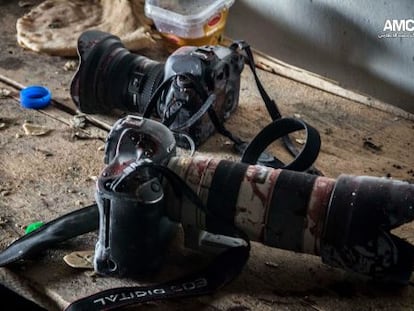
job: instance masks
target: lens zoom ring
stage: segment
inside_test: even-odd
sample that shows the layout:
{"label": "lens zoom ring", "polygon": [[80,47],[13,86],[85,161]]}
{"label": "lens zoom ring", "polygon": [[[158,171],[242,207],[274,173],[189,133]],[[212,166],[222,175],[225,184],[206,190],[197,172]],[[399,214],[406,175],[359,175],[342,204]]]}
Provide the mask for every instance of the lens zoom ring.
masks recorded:
{"label": "lens zoom ring", "polygon": [[150,71],[148,71],[146,79],[143,86],[142,92],[140,95],[140,97],[138,105],[140,107],[137,107],[139,112],[142,113],[144,112],[153,94],[158,87],[162,82],[164,74],[163,69],[164,71],[164,66],[163,64],[159,64],[153,67],[152,67]]}

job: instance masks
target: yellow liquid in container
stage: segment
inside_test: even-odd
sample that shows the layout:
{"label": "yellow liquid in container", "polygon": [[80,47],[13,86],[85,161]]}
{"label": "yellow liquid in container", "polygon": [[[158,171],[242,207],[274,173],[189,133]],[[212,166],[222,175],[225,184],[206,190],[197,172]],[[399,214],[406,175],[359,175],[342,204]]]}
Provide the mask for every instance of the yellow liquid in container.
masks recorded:
{"label": "yellow liquid in container", "polygon": [[166,41],[167,46],[172,49],[175,49],[181,46],[189,45],[190,46],[215,45],[222,43],[222,38],[224,31],[228,13],[228,9],[224,9],[217,14],[207,23],[203,26],[204,34],[202,37],[194,38],[189,38],[181,37],[177,35],[169,33],[159,33],[164,37]]}
{"label": "yellow liquid in container", "polygon": [[217,45],[221,43],[226,24],[230,6],[234,3],[234,0],[203,0],[197,1],[177,0],[173,1],[167,0],[147,0],[145,7],[145,12],[147,16],[153,20],[158,31],[164,39],[168,50],[174,50],[179,47],[188,45],[190,46]]}

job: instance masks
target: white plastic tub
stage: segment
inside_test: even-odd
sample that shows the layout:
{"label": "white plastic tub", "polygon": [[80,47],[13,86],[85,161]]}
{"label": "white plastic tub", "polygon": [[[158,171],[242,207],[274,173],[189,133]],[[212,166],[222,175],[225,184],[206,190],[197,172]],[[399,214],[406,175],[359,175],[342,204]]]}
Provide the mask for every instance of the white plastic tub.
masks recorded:
{"label": "white plastic tub", "polygon": [[225,27],[229,8],[233,5],[234,0],[200,0],[196,1],[186,0],[146,0],[145,7],[145,12],[146,16],[152,19],[157,30],[169,41],[178,46],[191,45],[219,44]]}

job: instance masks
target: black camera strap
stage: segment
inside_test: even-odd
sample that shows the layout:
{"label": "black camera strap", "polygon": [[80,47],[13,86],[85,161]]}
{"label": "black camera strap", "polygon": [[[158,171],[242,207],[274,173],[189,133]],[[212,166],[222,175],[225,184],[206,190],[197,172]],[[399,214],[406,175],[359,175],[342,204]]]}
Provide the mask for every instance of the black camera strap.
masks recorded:
{"label": "black camera strap", "polygon": [[232,247],[225,250],[211,261],[208,266],[203,269],[164,283],[148,286],[128,287],[124,287],[109,289],[78,300],[68,306],[64,311],[91,310],[113,310],[121,307],[145,302],[175,298],[191,297],[210,294],[234,280],[241,272],[249,257],[250,249],[250,243],[246,234],[237,228],[231,223],[212,214],[212,211],[207,209],[197,195],[178,175],[167,167],[151,163],[147,163],[136,167],[136,170],[141,170],[147,168],[153,171],[154,174],[161,174],[171,185],[177,197],[185,197],[190,200],[193,204],[214,219],[224,228],[228,228],[232,235],[237,236],[245,240],[246,244],[243,246]]}
{"label": "black camera strap", "polygon": [[[193,124],[207,112],[217,131],[232,140],[242,155],[241,161],[245,163],[254,164],[258,163],[263,165],[296,170],[306,170],[310,168],[318,155],[320,144],[320,138],[317,130],[300,120],[292,118],[282,118],[275,102],[268,96],[259,79],[256,72],[252,53],[249,46],[243,42],[235,42],[231,48],[241,48],[246,52],[248,64],[254,75],[257,86],[273,121],[267,126],[248,144],[230,132],[219,118],[213,108],[215,96],[209,96],[196,79],[190,74],[183,74],[190,79],[204,101],[200,109],[183,124],[170,130],[177,133]],[[232,224],[222,224],[234,232],[234,236],[240,237],[246,241],[246,245],[229,248],[215,258],[206,268],[183,277],[160,284],[145,286],[112,288],[80,299],[72,303],[67,307],[66,311],[83,310],[113,310],[124,306],[151,301],[182,297],[188,297],[211,294],[234,279],[241,271],[249,258],[250,246],[249,239]],[[41,251],[61,242],[82,234],[98,229],[99,223],[99,213],[96,205],[92,205],[62,216],[48,223],[17,240],[0,253],[0,266],[7,266],[21,260],[33,257]],[[177,175],[166,167],[151,164],[151,168],[169,181],[177,196],[185,196],[196,206],[205,212],[209,213],[193,190]],[[282,138],[285,145],[295,158],[292,162],[286,165],[275,157],[267,156],[271,160],[266,159],[265,148],[277,138]],[[172,78],[163,82],[153,94],[143,114],[143,118],[149,118],[164,90],[172,84]],[[288,135],[297,130],[305,130],[307,134],[306,142],[300,153],[294,146]],[[171,125],[175,114],[163,116],[162,121],[166,126]],[[215,217],[216,222],[224,222],[219,217]]]}
{"label": "black camera strap", "polygon": [[42,251],[69,239],[98,229],[99,223],[99,212],[96,204],[91,205],[69,213],[57,218],[30,232],[24,235],[15,241],[0,253],[0,267],[7,266],[25,259],[32,258]]}
{"label": "black camera strap", "polygon": [[[245,240],[245,245],[228,248],[212,260],[207,267],[182,277],[159,284],[144,286],[121,287],[105,290],[77,300],[66,307],[64,311],[103,310],[115,310],[122,307],[143,303],[149,301],[164,300],[174,298],[181,298],[212,294],[235,279],[241,272],[249,257],[250,249],[250,243],[247,235],[232,224],[214,215],[206,208],[197,195],[178,175],[166,167],[150,163],[137,167],[137,169],[149,168],[167,179],[178,197],[186,196],[195,206],[201,209],[211,217],[215,217],[216,221],[235,235]],[[0,267],[8,266],[21,260],[32,258],[40,252],[58,243],[88,232],[98,229],[99,223],[98,205],[94,204],[54,219],[28,234],[21,237],[0,253]]]}
{"label": "black camera strap", "polygon": [[[320,139],[316,129],[305,122],[297,118],[286,118],[288,121],[277,122],[282,119],[282,115],[275,101],[268,95],[259,78],[257,72],[253,54],[249,45],[244,41],[235,41],[230,48],[243,50],[246,54],[246,61],[250,68],[255,80],[257,87],[272,121],[269,125],[258,134],[254,138],[250,143],[235,143],[235,149],[242,154],[242,162],[251,163],[246,159],[255,158],[255,163],[278,168],[305,171],[312,174],[323,175],[322,172],[313,166],[320,148]],[[286,165],[281,161],[275,157],[263,152],[269,144],[281,137],[283,143],[286,148],[295,158],[290,164]],[[305,145],[300,151],[296,148],[288,134],[298,130],[305,130],[307,134]],[[299,122],[301,124],[298,129]]]}
{"label": "black camera strap", "polygon": [[232,49],[239,49],[245,51],[246,55],[246,59],[249,66],[253,74],[257,87],[262,98],[264,102],[268,112],[272,119],[275,120],[281,118],[282,116],[274,100],[271,99],[264,88],[257,74],[256,67],[254,61],[254,57],[250,47],[245,41],[236,41],[229,47]]}
{"label": "black camera strap", "polygon": [[[245,246],[240,246],[233,248],[229,248],[215,258],[206,268],[179,278],[164,283],[147,286],[123,287],[110,289],[85,297],[73,302],[67,307],[66,311],[85,310],[113,310],[121,307],[150,301],[184,297],[191,297],[211,294],[235,279],[242,270],[249,257],[250,247],[249,240],[245,234],[232,224],[214,215],[206,208],[197,195],[182,179],[167,167],[149,163],[138,166],[137,169],[150,168],[157,174],[166,178],[171,185],[177,197],[186,197],[198,208],[202,210],[229,232],[233,232],[233,236],[242,238],[246,242]],[[4,267],[25,259],[32,258],[40,252],[58,243],[88,232],[98,229],[99,223],[99,213],[96,205],[92,205],[62,216],[48,223],[15,241],[0,254],[0,266]],[[242,161],[254,164],[267,144],[271,143],[276,136],[281,137],[295,130],[306,128],[305,123],[294,119],[282,118],[265,127],[251,143],[244,153]],[[316,158],[319,148],[314,148],[315,144],[304,145],[306,152],[302,152],[299,157],[305,157],[310,163]],[[319,141],[319,135],[315,129],[308,127],[308,140]],[[287,165],[292,169],[301,170],[305,168],[296,163]]]}
{"label": "black camera strap", "polygon": [[236,247],[228,249],[214,259],[206,268],[178,279],[159,284],[148,286],[123,287],[108,289],[80,299],[70,304],[64,311],[103,310],[115,310],[122,307],[138,304],[150,301],[165,300],[175,298],[179,298],[192,297],[212,294],[220,288],[232,281],[235,277],[239,275],[249,257],[249,251],[248,247]]}
{"label": "black camera strap", "polygon": [[[316,130],[305,122],[296,118],[286,118],[290,120],[297,119],[297,122],[293,121],[287,121],[277,122],[283,118],[274,100],[272,100],[264,88],[258,76],[254,60],[253,54],[249,45],[244,41],[235,41],[230,47],[230,49],[244,51],[246,61],[253,74],[257,87],[272,121],[268,126],[272,130],[267,130],[254,137],[250,144],[235,135],[225,127],[224,123],[218,116],[213,107],[216,99],[214,94],[208,95],[206,91],[195,77],[189,73],[180,73],[172,76],[164,81],[154,93],[145,109],[143,116],[145,118],[149,118],[163,92],[171,86],[174,78],[181,76],[191,83],[191,84],[204,103],[193,115],[184,122],[177,126],[173,126],[172,124],[179,111],[182,106],[177,108],[172,114],[170,107],[176,103],[168,103],[164,109],[164,114],[161,118],[161,122],[168,127],[178,136],[183,130],[192,126],[206,113],[207,113],[217,132],[231,140],[234,144],[234,148],[242,157],[242,163],[246,159],[251,158],[260,151],[259,155],[256,160],[258,164],[275,168],[280,168],[306,171],[311,174],[322,175],[321,171],[312,166],[320,149],[320,140]],[[283,143],[286,148],[294,158],[292,162],[287,165],[274,156],[267,154],[262,146],[267,147],[274,140],[281,138]],[[307,134],[305,146],[300,150],[297,149],[288,134],[299,130],[305,130]],[[296,125],[301,124],[299,128]]]}
{"label": "black camera strap", "polygon": [[300,152],[297,153],[295,159],[291,162],[287,164],[281,163],[283,168],[286,169],[298,171],[307,171],[317,159],[319,152],[321,143],[319,134],[317,130],[300,119],[290,118],[281,118],[274,121],[260,131],[249,144],[243,152],[241,162],[249,164],[256,164],[266,147],[279,138],[287,137],[290,133],[301,130],[305,130],[307,138],[303,147]]}

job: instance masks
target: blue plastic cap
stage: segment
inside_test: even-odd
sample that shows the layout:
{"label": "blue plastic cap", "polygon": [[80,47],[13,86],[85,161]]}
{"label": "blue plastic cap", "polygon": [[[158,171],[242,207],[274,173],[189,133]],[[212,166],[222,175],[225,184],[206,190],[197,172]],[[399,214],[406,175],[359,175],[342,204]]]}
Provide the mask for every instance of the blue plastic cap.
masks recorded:
{"label": "blue plastic cap", "polygon": [[21,106],[25,108],[32,109],[41,109],[46,107],[50,104],[51,98],[51,93],[49,89],[43,86],[33,85],[35,86],[30,86],[25,88],[20,91],[20,98]]}

